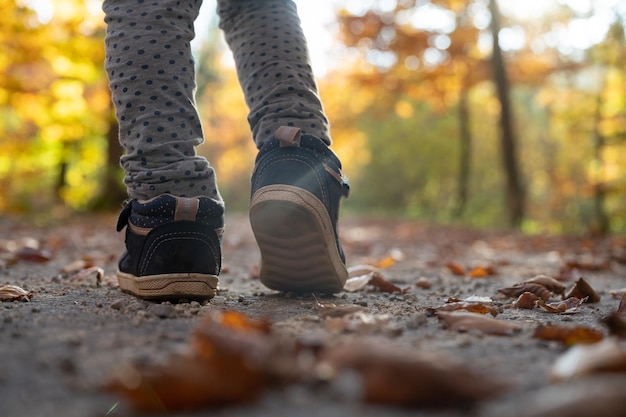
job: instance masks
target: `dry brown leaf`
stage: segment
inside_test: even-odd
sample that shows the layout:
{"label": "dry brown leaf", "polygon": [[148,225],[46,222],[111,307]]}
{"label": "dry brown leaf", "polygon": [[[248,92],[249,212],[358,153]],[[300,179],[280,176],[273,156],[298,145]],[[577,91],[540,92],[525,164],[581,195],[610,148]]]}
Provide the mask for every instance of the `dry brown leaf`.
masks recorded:
{"label": "dry brown leaf", "polygon": [[438,318],[443,321],[448,329],[462,331],[470,331],[475,330],[486,334],[497,335],[510,335],[522,328],[518,324],[489,317],[480,314],[468,312],[442,312],[437,313]]}
{"label": "dry brown leaf", "polygon": [[536,305],[542,307],[547,311],[552,313],[565,314],[570,314],[575,313],[580,305],[586,301],[586,298],[580,299],[575,297],[571,297],[561,301],[550,303],[546,303],[540,299],[536,301]]}
{"label": "dry brown leaf", "polygon": [[427,278],[423,277],[421,277],[416,280],[415,285],[417,287],[423,289],[429,289],[433,287],[433,282]]}
{"label": "dry brown leaf", "polygon": [[406,292],[387,280],[380,272],[374,270],[366,274],[353,277],[347,280],[344,286],[344,290],[351,292],[357,291],[368,285],[372,286],[383,292]]}
{"label": "dry brown leaf", "polygon": [[368,285],[371,285],[383,292],[390,292],[388,293],[397,292],[406,292],[394,284],[385,279],[382,274],[378,273],[374,273],[371,280],[368,283]]}
{"label": "dry brown leaf", "polygon": [[336,347],[327,351],[320,362],[320,367],[325,375],[330,368],[335,375],[341,374],[342,370],[349,370],[360,378],[362,390],[361,395],[367,402],[400,406],[452,407],[473,404],[485,399],[499,395],[510,388],[510,384],[475,372],[464,366],[439,355],[417,354],[413,352],[405,352],[396,347],[387,347],[359,342]]}
{"label": "dry brown leaf", "polygon": [[14,255],[16,259],[32,262],[43,263],[50,261],[52,255],[49,251],[42,249],[30,247],[22,247],[16,251]]}
{"label": "dry brown leaf", "polygon": [[455,263],[451,262],[446,264],[446,266],[450,271],[453,275],[462,276],[466,275],[465,274],[465,270],[459,265]]}
{"label": "dry brown leaf", "polygon": [[286,355],[269,332],[269,323],[253,321],[239,313],[231,312],[214,312],[203,319],[195,332],[188,352],[181,356],[172,358],[168,364],[146,371],[128,368],[105,386],[108,391],[117,393],[126,398],[135,409],[146,412],[173,412],[187,410],[197,410],[203,407],[245,402],[255,398],[276,381],[283,381],[291,377],[297,377],[299,372],[295,357],[289,350]]}
{"label": "dry brown leaf", "polygon": [[517,299],[514,304],[515,308],[528,309],[534,309],[536,306],[536,301],[541,299],[536,295],[530,292],[522,292]]}
{"label": "dry brown leaf", "polygon": [[626,321],[622,315],[616,312],[615,312],[601,320],[608,328],[610,335],[615,336],[619,338],[626,338]]}
{"label": "dry brown leaf", "polygon": [[546,275],[540,274],[524,282],[533,283],[539,284],[543,286],[547,289],[555,294],[562,295],[566,288],[563,284],[554,278]]}
{"label": "dry brown leaf", "polygon": [[618,289],[612,290],[609,292],[612,297],[615,298],[621,298],[625,293],[626,295],[626,288],[620,288]]}
{"label": "dry brown leaf", "polygon": [[0,288],[0,301],[29,301],[34,296],[30,292],[25,290],[18,286],[14,285],[5,285]]}
{"label": "dry brown leaf", "polygon": [[554,294],[541,284],[533,283],[522,283],[509,287],[500,289],[497,291],[509,297],[517,297],[525,292],[529,292],[534,294],[543,300],[546,301]]}
{"label": "dry brown leaf", "polygon": [[392,317],[387,314],[372,314],[361,311],[357,311],[340,317],[329,317],[324,323],[327,329],[337,332],[348,332],[360,334],[383,333],[392,333],[396,331],[396,328],[390,328],[388,325]]}
{"label": "dry brown leaf", "polygon": [[623,294],[621,298],[618,306],[617,313],[618,314],[622,316],[626,315],[626,293],[624,294]]}
{"label": "dry brown leaf", "polygon": [[601,331],[591,328],[583,326],[573,326],[575,327],[558,325],[539,325],[536,329],[533,335],[533,338],[551,341],[557,341],[569,346],[581,343],[596,343],[603,339],[603,334]]}
{"label": "dry brown leaf", "polygon": [[430,308],[427,309],[428,312],[434,314],[441,312],[457,311],[462,310],[475,313],[482,314],[490,314],[495,317],[498,313],[498,310],[493,306],[489,306],[483,303],[475,302],[458,301],[456,302],[449,302],[438,307]]}
{"label": "dry brown leaf", "polygon": [[78,259],[64,266],[61,270],[61,272],[66,273],[75,273],[80,271],[88,267],[88,265],[86,261],[82,259]]}
{"label": "dry brown leaf", "polygon": [[621,345],[617,339],[612,338],[608,338],[597,343],[586,345],[577,345],[572,347],[555,362],[549,373],[550,378],[555,381],[560,381],[594,373],[611,372],[626,372],[626,349]]}
{"label": "dry brown leaf", "polygon": [[586,302],[591,303],[595,303],[599,302],[601,298],[599,294],[594,290],[584,278],[580,277],[571,290],[566,294],[566,298],[574,297],[582,299],[583,298],[588,297]]}
{"label": "dry brown leaf", "polygon": [[598,271],[605,270],[610,268],[610,264],[607,259],[601,258],[595,258],[582,261],[570,261],[566,263],[566,267],[571,269],[591,271]]}

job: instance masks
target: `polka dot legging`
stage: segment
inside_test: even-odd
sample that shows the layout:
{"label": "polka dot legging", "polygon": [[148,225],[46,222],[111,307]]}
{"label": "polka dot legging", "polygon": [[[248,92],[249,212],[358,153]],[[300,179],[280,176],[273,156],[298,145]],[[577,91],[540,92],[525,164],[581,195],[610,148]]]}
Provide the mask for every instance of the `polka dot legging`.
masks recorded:
{"label": "polka dot legging", "polygon": [[[202,0],[105,0],[103,6],[107,25],[105,66],[120,127],[120,142],[126,151],[120,162],[126,174],[124,180],[131,198],[146,200],[165,193],[181,196],[209,196],[221,202],[213,168],[206,159],[196,154],[195,148],[203,141],[202,129],[195,102],[195,75],[190,43],[194,36],[194,25]],[[217,0],[220,26],[234,55],[239,79],[250,111],[248,120],[255,143],[259,148],[281,125],[296,126],[330,144],[329,125],[320,101],[310,65],[306,43],[294,3],[290,0]]]}

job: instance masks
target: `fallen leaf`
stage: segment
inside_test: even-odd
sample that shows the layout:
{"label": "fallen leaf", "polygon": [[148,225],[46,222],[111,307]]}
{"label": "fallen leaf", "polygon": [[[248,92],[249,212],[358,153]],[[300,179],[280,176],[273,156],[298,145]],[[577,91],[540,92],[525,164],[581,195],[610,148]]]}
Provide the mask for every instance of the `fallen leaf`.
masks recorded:
{"label": "fallen leaf", "polygon": [[541,274],[534,277],[524,282],[533,283],[539,284],[543,286],[547,289],[555,294],[562,295],[566,288],[563,284],[554,278],[546,275]]}
{"label": "fallen leaf", "polygon": [[30,292],[25,290],[18,286],[14,285],[5,285],[0,288],[0,301],[29,301],[34,296]]}
{"label": "fallen leaf", "polygon": [[417,287],[423,289],[429,289],[433,287],[433,282],[427,278],[423,277],[421,277],[416,280],[415,285]]}
{"label": "fallen leaf", "polygon": [[448,329],[460,331],[468,331],[475,330],[486,334],[497,335],[510,335],[522,328],[518,324],[493,318],[480,314],[468,312],[442,312],[437,313],[438,318],[442,321]]}
{"label": "fallen leaf", "polygon": [[446,266],[450,271],[453,275],[462,276],[466,275],[464,269],[459,265],[455,263],[451,262],[446,264]]}
{"label": "fallen leaf", "polygon": [[590,271],[598,271],[605,270],[610,268],[609,262],[605,259],[590,259],[583,261],[570,261],[566,263],[566,266],[571,269],[583,270]]}
{"label": "fallen leaf", "polygon": [[609,417],[623,416],[626,408],[626,377],[619,374],[602,374],[600,375],[592,375],[559,384],[547,384],[511,397],[509,401],[501,401],[496,404],[490,403],[489,412],[481,413],[481,417]]}
{"label": "fallen leaf", "polygon": [[102,279],[104,276],[104,269],[98,266],[93,266],[84,269],[76,273],[72,277],[77,280],[84,281],[95,280],[96,286],[100,286]]}
{"label": "fallen leaf", "polygon": [[392,256],[388,256],[384,258],[373,264],[373,266],[377,267],[375,268],[386,269],[392,266],[396,263],[396,259]]}
{"label": "fallen leaf", "polygon": [[473,295],[460,300],[454,300],[457,301],[472,302],[487,303],[491,303],[494,301],[490,298],[492,297],[484,296]]}
{"label": "fallen leaf", "polygon": [[539,325],[534,331],[533,338],[550,341],[557,341],[569,346],[582,343],[595,343],[601,341],[604,337],[601,331],[589,327],[581,326],[573,326],[575,327],[558,325]]}
{"label": "fallen leaf", "polygon": [[577,281],[572,289],[566,294],[566,298],[574,297],[582,299],[583,298],[588,297],[586,302],[591,303],[596,303],[600,301],[600,296],[589,284],[585,279],[581,277]]}
{"label": "fallen leaf", "polygon": [[495,268],[491,266],[485,266],[487,267],[480,266],[478,266],[474,268],[469,272],[469,276],[472,278],[483,278],[495,275],[496,273]]}
{"label": "fallen leaf", "polygon": [[608,338],[593,344],[582,344],[573,346],[564,354],[558,358],[552,367],[549,372],[549,377],[556,382],[594,373],[613,372],[626,372],[626,349],[614,338]]}
{"label": "fallen leaf", "polygon": [[391,335],[398,332],[398,328],[394,328],[388,327],[392,317],[388,314],[372,314],[361,311],[357,311],[340,317],[332,317],[327,319],[324,323],[327,329],[339,332],[348,332],[360,334],[365,334],[384,333]]}
{"label": "fallen leaf", "polygon": [[561,301],[550,303],[546,303],[540,299],[536,301],[536,305],[537,305],[543,308],[547,311],[552,313],[565,314],[571,314],[576,312],[578,308],[582,303],[586,302],[586,298],[580,299],[575,297],[571,297]]}
{"label": "fallen leaf", "polygon": [[388,292],[390,293],[395,292],[399,292],[404,293],[402,292],[406,292],[394,284],[385,279],[382,274],[378,273],[374,273],[371,280],[368,283],[368,285],[371,285],[383,292]]}
{"label": "fallen leaf", "polygon": [[482,303],[476,302],[456,301],[458,302],[449,302],[438,307],[428,308],[426,311],[434,315],[440,312],[458,311],[461,310],[481,314],[490,314],[495,317],[498,313],[498,310],[493,306],[488,306]]}
{"label": "fallen leaf", "polygon": [[510,384],[486,375],[482,372],[475,372],[463,365],[440,355],[436,355],[403,351],[397,347],[388,347],[384,345],[355,342],[336,347],[325,352],[318,366],[323,370],[322,374],[331,374],[337,379],[341,378],[341,374],[348,371],[359,379],[353,383],[361,396],[366,402],[399,406],[454,407],[470,405],[501,394],[510,388]]}
{"label": "fallen leaf", "polygon": [[75,273],[80,271],[88,267],[88,265],[86,261],[82,259],[78,259],[64,266],[61,270],[61,272],[66,273]]}
{"label": "fallen leaf", "polygon": [[350,278],[346,282],[343,289],[350,292],[353,292],[361,289],[368,285],[372,286],[383,292],[406,292],[394,284],[385,279],[383,275],[379,272],[374,270],[366,274]]}
{"label": "fallen leaf", "polygon": [[614,298],[621,298],[626,292],[626,288],[618,288],[620,289],[612,290],[610,291],[610,295]]}
{"label": "fallen leaf", "polygon": [[615,336],[622,339],[626,338],[626,321],[622,315],[616,312],[614,312],[601,320],[608,328],[610,335]]}
{"label": "fallen leaf", "polygon": [[542,285],[537,283],[522,283],[509,287],[500,289],[497,291],[509,297],[517,297],[525,292],[529,292],[534,294],[543,300],[546,301],[554,294]]}
{"label": "fallen leaf", "polygon": [[536,306],[536,301],[541,299],[536,295],[530,292],[522,292],[517,299],[514,304],[515,308],[528,309],[534,309]]}
{"label": "fallen leaf", "polygon": [[292,351],[283,347],[272,337],[268,323],[249,319],[240,313],[216,311],[204,317],[194,334],[188,350],[184,354],[170,358],[169,363],[146,370],[126,367],[104,386],[106,390],[121,395],[137,410],[145,412],[164,412],[191,411],[205,407],[246,402],[256,398],[265,390],[276,383],[298,377],[301,372]]}
{"label": "fallen leaf", "polygon": [[22,247],[16,251],[14,255],[16,259],[32,262],[43,263],[50,261],[52,255],[49,251],[42,249],[30,247]]}
{"label": "fallen leaf", "polygon": [[623,294],[621,298],[618,306],[617,313],[618,314],[622,316],[626,315],[626,293],[624,294]]}

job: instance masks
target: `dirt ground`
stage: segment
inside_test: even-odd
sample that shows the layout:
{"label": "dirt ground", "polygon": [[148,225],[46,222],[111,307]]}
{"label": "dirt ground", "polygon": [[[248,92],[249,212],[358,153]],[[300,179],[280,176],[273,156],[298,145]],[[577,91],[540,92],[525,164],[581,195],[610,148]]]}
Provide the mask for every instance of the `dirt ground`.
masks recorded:
{"label": "dirt ground", "polygon": [[[421,355],[440,354],[475,372],[477,385],[493,377],[512,387],[503,393],[478,402],[474,407],[434,409],[418,406],[372,404],[361,400],[358,380],[315,385],[293,384],[264,392],[255,402],[201,409],[188,415],[236,416],[459,416],[626,416],[626,376],[603,374],[556,383],[547,376],[555,361],[569,349],[564,343],[533,338],[538,325],[586,326],[598,330],[605,338],[610,332],[600,320],[617,310],[621,288],[626,287],[625,240],[621,238],[600,239],[533,236],[471,230],[390,219],[346,218],[339,222],[349,265],[377,265],[382,276],[405,291],[390,293],[369,285],[356,291],[314,299],[313,295],[282,294],[264,288],[254,276],[259,258],[246,215],[232,215],[228,218],[223,253],[225,266],[217,296],[208,303],[186,302],[174,304],[141,301],[119,291],[115,279],[116,260],[123,247],[123,235],[114,232],[114,216],[81,217],[41,228],[16,219],[0,218],[0,285],[13,284],[32,292],[30,301],[0,301],[0,417],[41,416],[88,417],[137,415],[123,398],[100,389],[125,364],[140,364],[144,367],[166,363],[173,353],[184,351],[199,320],[215,310],[234,310],[254,319],[269,319],[277,333],[315,339],[328,346],[356,340],[373,347],[384,346]],[[572,314],[553,314],[541,308],[523,309],[513,307],[514,298],[504,297],[498,290],[524,281],[539,274],[560,278],[569,290],[581,275],[602,298],[598,303],[584,303]],[[445,305],[450,298],[465,299],[470,296],[489,297],[497,319],[515,324],[521,329],[506,335],[491,335],[479,330],[460,331],[448,328],[431,309]],[[320,304],[329,304],[359,306],[360,320],[330,319],[320,314]],[[98,282],[98,270],[90,267],[102,268],[103,274]]]}

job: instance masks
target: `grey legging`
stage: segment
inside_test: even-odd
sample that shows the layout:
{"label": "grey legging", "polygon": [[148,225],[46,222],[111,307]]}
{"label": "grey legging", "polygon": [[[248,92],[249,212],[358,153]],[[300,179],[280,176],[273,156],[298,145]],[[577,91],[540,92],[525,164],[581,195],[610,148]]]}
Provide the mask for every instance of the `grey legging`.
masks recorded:
{"label": "grey legging", "polygon": [[[124,180],[131,198],[146,200],[165,193],[181,196],[208,196],[221,201],[213,168],[205,158],[197,155],[195,149],[204,139],[194,97],[195,85],[194,59],[191,54],[190,43],[194,36],[194,25],[202,0],[105,0],[103,6],[107,27],[105,63],[120,130],[120,142],[127,152],[120,160],[125,173]],[[234,55],[239,79],[250,112],[248,118],[253,138],[258,148],[282,125],[300,127],[304,133],[315,135],[330,145],[329,126],[319,98],[295,4],[290,0],[218,0],[218,9],[221,28]]]}

